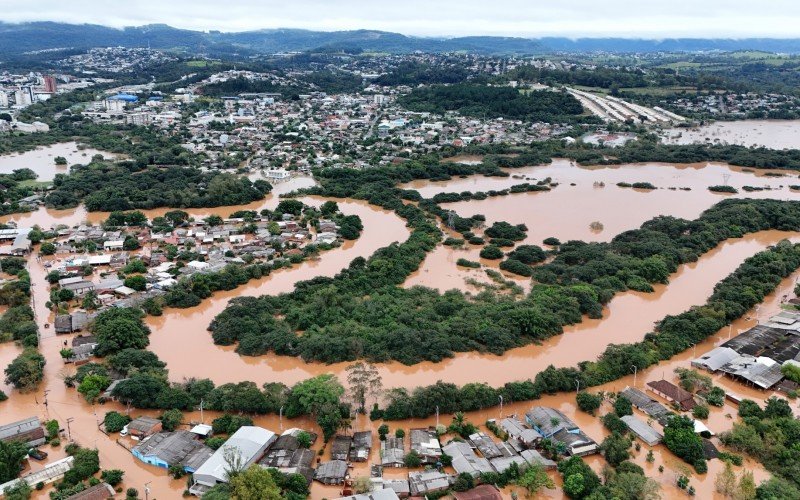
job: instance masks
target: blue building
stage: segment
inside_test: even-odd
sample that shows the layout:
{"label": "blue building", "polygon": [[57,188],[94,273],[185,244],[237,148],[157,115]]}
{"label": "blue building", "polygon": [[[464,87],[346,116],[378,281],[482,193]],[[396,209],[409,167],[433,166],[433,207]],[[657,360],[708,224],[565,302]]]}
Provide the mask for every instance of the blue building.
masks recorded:
{"label": "blue building", "polygon": [[195,434],[188,431],[177,431],[152,434],[132,450],[132,454],[144,463],[166,469],[173,465],[182,466],[187,473],[193,473],[213,454],[212,450],[201,441],[197,439]]}

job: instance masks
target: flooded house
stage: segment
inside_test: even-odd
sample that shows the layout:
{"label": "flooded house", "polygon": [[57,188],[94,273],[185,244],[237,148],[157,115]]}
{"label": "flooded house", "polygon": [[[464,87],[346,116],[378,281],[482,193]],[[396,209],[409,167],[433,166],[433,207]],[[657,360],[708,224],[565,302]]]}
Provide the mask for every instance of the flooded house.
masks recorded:
{"label": "flooded house", "polygon": [[386,436],[385,440],[381,441],[381,465],[385,467],[403,467],[404,463],[405,455],[404,438],[400,438],[393,436]]}
{"label": "flooded house", "polygon": [[349,452],[349,460],[352,462],[366,462],[369,457],[372,445],[372,431],[363,431],[361,432],[355,432],[353,435],[352,445]]}
{"label": "flooded house", "polygon": [[409,473],[409,484],[411,496],[422,496],[446,490],[450,487],[451,476],[437,470],[432,469],[419,472],[413,472]]}
{"label": "flooded house", "polygon": [[442,450],[437,434],[433,431],[429,429],[411,429],[410,434],[411,450],[415,451],[422,459],[422,464],[435,464],[441,460]]}
{"label": "flooded house", "polygon": [[314,472],[314,480],[327,485],[339,485],[344,482],[348,474],[348,466],[346,461],[342,460],[331,460],[331,461],[320,463]]}
{"label": "flooded house", "polygon": [[151,435],[145,439],[137,446],[132,449],[132,454],[144,463],[167,469],[171,466],[181,466],[186,473],[193,473],[213,454],[213,450],[207,446],[192,433],[188,431],[177,431],[173,432],[162,432]]}
{"label": "flooded house", "polygon": [[[258,463],[263,467],[274,468],[286,474],[298,473],[304,476],[309,484],[313,478],[313,464],[316,454],[313,450],[301,447],[297,437],[301,429],[294,428],[286,431],[270,446],[266,454]],[[311,444],[315,442],[317,437],[315,433],[307,432],[311,437]]]}
{"label": "flooded house", "polygon": [[24,442],[26,446],[33,447],[40,446],[46,442],[46,434],[39,418],[34,416],[25,419],[0,426],[0,441],[6,442],[17,441]]}
{"label": "flooded house", "polygon": [[526,421],[544,437],[564,447],[567,455],[584,456],[599,452],[599,446],[581,430],[575,423],[559,410],[547,407],[535,406],[526,413]]}
{"label": "flooded house", "polygon": [[519,420],[515,418],[505,418],[500,421],[499,426],[506,432],[509,438],[509,443],[517,449],[531,448],[541,441],[542,435],[534,429],[528,427]]}
{"label": "flooded house", "polygon": [[630,387],[626,387],[620,394],[628,399],[634,407],[638,409],[650,417],[660,422],[665,421],[664,419],[673,413],[662,404],[652,398],[644,392],[638,389]]}
{"label": "flooded house", "polygon": [[255,426],[242,426],[193,473],[193,482],[189,490],[191,494],[201,496],[209,489],[219,483],[224,483],[228,482],[226,454],[231,453],[238,454],[242,466],[246,468],[261,458],[269,446],[277,439],[274,432]]}
{"label": "flooded house", "polygon": [[353,442],[353,437],[342,435],[336,435],[331,446],[331,456],[332,460],[339,460],[348,461],[350,452]]}
{"label": "flooded house", "polygon": [[162,430],[162,423],[159,419],[146,416],[141,416],[134,419],[127,424],[129,435],[133,438],[143,439]]}
{"label": "flooded house", "polygon": [[452,458],[452,467],[458,474],[467,473],[477,478],[480,474],[494,472],[494,469],[486,458],[477,456],[470,445],[465,442],[459,441],[451,441],[441,449],[443,452]]}
{"label": "flooded house", "polygon": [[650,446],[654,446],[662,441],[663,435],[645,422],[633,415],[626,415],[620,418],[623,421],[633,434]]}
{"label": "flooded house", "polygon": [[648,390],[668,401],[675,404],[684,411],[691,411],[697,404],[692,394],[676,385],[666,380],[661,380],[648,382],[647,385]]}

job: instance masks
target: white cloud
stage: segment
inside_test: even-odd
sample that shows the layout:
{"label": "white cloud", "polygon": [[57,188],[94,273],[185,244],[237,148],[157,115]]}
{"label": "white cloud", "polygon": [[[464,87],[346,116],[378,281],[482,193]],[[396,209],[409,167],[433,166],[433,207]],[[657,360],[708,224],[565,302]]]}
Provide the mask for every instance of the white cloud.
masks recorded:
{"label": "white cloud", "polygon": [[771,0],[765,3],[746,0],[676,0],[656,2],[649,0],[563,0],[559,2],[535,0],[396,0],[392,2],[384,0],[215,0],[138,0],[110,3],[104,0],[36,0],[32,2],[15,2],[0,0],[0,5],[9,3],[0,13],[0,20],[11,22],[34,21],[53,21],[101,24],[116,27],[160,23],[187,29],[237,31],[285,27],[321,30],[374,29],[424,36],[490,35],[527,36],[600,36],[661,38],[670,37],[798,37],[797,25],[800,20],[800,3],[795,0]]}

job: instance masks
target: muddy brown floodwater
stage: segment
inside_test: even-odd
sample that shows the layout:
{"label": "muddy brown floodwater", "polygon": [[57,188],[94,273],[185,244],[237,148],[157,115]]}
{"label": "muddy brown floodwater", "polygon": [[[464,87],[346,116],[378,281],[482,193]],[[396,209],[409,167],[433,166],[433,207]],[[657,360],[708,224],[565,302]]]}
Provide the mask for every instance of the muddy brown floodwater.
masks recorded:
{"label": "muddy brown floodwater", "polygon": [[[14,153],[0,156],[0,173],[12,173],[14,169],[29,168],[37,174],[37,181],[52,181],[57,173],[69,173],[69,167],[75,164],[88,164],[94,155],[100,154],[107,158],[114,158],[119,155],[87,147],[79,150],[78,144],[73,141],[45,146],[22,153]],[[57,156],[64,157],[67,161],[67,165],[56,165],[54,161]]]}
{"label": "muddy brown floodwater", "polygon": [[746,146],[761,146],[773,149],[795,149],[800,148],[800,136],[798,132],[800,128],[800,120],[742,120],[740,121],[721,121],[695,128],[675,128],[666,130],[662,135],[663,142],[670,144],[714,143],[731,144]]}
{"label": "muddy brown floodwater", "polygon": [[[379,366],[386,387],[412,387],[442,380],[458,383],[485,381],[494,385],[530,377],[549,364],[567,366],[584,359],[593,359],[611,342],[636,342],[664,315],[677,313],[704,301],[718,281],[727,275],[747,257],[784,238],[797,239],[797,233],[767,231],[724,242],[692,264],[684,265],[652,294],[630,292],[618,295],[604,311],[604,320],[587,320],[539,346],[517,348],[503,355],[463,354],[439,364],[423,363],[410,367],[391,362]],[[346,364],[307,364],[297,359],[277,356],[241,357],[230,349],[214,346],[206,327],[231,298],[242,295],[275,294],[291,290],[297,281],[321,275],[330,276],[347,266],[356,256],[368,256],[392,242],[405,240],[409,234],[404,221],[391,213],[358,201],[338,200],[343,212],[361,216],[365,229],[360,239],[320,255],[320,259],[278,272],[230,292],[218,293],[195,308],[165,311],[164,317],[147,319],[152,330],[151,347],[168,365],[172,381],[193,376],[212,378],[217,384],[244,380],[292,383],[320,373],[342,374]],[[564,191],[562,202],[575,202],[607,192],[617,195],[588,204],[592,217],[601,212],[626,218],[624,223],[594,237],[609,238],[614,231],[631,228],[661,212],[693,217],[722,197],[708,193],[703,183],[726,171],[746,184],[788,182],[712,165],[707,173],[698,167],[632,166],[598,170],[578,169],[563,161],[547,167],[531,167],[528,175],[539,178],[550,175],[563,184],[550,193],[512,195],[490,201],[516,200],[514,211],[501,213],[500,221],[517,217],[534,229],[549,219],[559,219],[566,205],[547,203],[533,211],[525,200],[552,197]],[[62,363],[59,351],[70,336],[56,336],[43,325],[53,319],[44,305],[48,298],[44,265],[31,256],[29,264],[33,284],[33,304],[43,337],[40,349],[47,360],[44,384],[31,395],[9,390],[10,399],[0,405],[3,423],[38,414],[41,418],[74,419],[70,426],[71,436],[84,446],[97,446],[103,469],[118,468],[126,471],[124,487],[137,487],[141,494],[148,483],[151,499],[179,498],[187,481],[170,479],[164,470],[139,463],[126,449],[98,430],[98,423],[109,410],[127,411],[115,402],[95,407],[86,403],[75,390],[64,387],[63,377],[75,369]],[[710,461],[707,475],[691,475],[687,467],[660,446],[654,447],[655,463],[645,463],[646,445],[633,459],[661,484],[664,499],[683,496],[674,485],[678,474],[688,473],[699,498],[716,498],[713,482],[722,462]],[[557,407],[572,417],[593,438],[601,442],[606,432],[598,418],[576,411],[573,394],[560,394],[532,402],[506,402],[505,407],[468,413],[468,419],[477,425],[501,415],[523,414],[533,403]],[[676,367],[689,367],[689,359],[753,325],[754,319],[743,319],[691,350],[636,375],[636,386],[671,374]],[[68,211],[41,211],[4,217],[27,225],[38,223],[44,227],[102,220],[107,214],[87,214],[82,208]],[[612,180],[649,181],[659,186],[678,185],[655,180],[655,176],[682,177],[686,173],[704,178],[695,182],[703,187],[688,192],[660,190],[646,194],[615,187]],[[225,216],[239,209],[260,209],[277,205],[276,194],[312,184],[312,180],[299,178],[279,186],[267,200],[242,207],[188,210],[195,218],[213,213]],[[723,408],[713,408],[707,425],[717,433],[730,428],[737,409],[726,402]],[[255,417],[256,424],[276,431],[291,427],[317,428],[308,419],[283,420],[273,416]],[[767,297],[761,311],[762,318],[779,308],[782,296],[790,292],[799,274],[783,280],[777,292]],[[535,236],[581,237],[587,230],[575,215],[551,227],[564,231]],[[733,393],[760,400],[772,394],[749,389],[728,379],[715,377],[715,382]],[[359,416],[354,423],[354,430],[374,430],[373,459],[378,455],[377,426],[381,423]],[[437,423],[435,417],[390,423],[390,427],[407,429]],[[0,343],[0,365],[4,366],[20,352],[18,346]],[[312,499],[339,496],[338,488],[312,484]],[[634,384],[633,376],[605,385],[597,390],[617,391]],[[452,270],[442,264],[426,272],[436,282]],[[744,467],[755,472],[757,482],[769,476],[760,465],[748,461]],[[475,179],[452,180],[442,191],[491,188],[453,187]],[[555,175],[556,171],[582,179],[575,188]],[[482,182],[514,184],[522,179],[478,179]],[[44,447],[55,460],[63,455],[63,448]],[[606,188],[592,188],[590,178],[606,179]],[[755,193],[759,195],[795,196],[786,190]],[[604,460],[592,456],[588,461],[599,472]],[[198,412],[186,414],[186,422],[201,421]],[[367,465],[357,465],[353,474],[367,475]],[[204,412],[205,423],[217,416],[215,412]],[[560,490],[545,493],[547,497],[561,498]],[[157,413],[133,409],[133,416]],[[165,209],[147,212],[149,218],[163,213]],[[620,205],[610,210],[602,206],[608,202]],[[322,199],[306,198],[309,203],[320,204]],[[442,424],[450,421],[450,415],[441,415]],[[586,182],[590,188],[584,191],[576,189]],[[652,177],[632,174],[652,171]],[[442,184],[431,184],[430,189],[442,189]],[[46,498],[47,489],[35,497]],[[666,472],[656,472],[663,463]],[[34,462],[29,467],[38,468],[42,465]],[[574,229],[576,236],[564,236]]]}

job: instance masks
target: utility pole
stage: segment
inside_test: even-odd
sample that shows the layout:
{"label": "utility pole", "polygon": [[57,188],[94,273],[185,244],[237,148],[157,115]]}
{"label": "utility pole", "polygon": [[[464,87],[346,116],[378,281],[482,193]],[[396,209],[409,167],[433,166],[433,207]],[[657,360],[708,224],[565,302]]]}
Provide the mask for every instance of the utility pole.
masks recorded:
{"label": "utility pole", "polygon": [[436,425],[438,428],[439,424],[439,407],[437,404],[436,409]]}
{"label": "utility pole", "polygon": [[576,393],[578,393],[580,389],[580,379],[575,378],[576,386]]}
{"label": "utility pole", "polygon": [[145,500],[149,500],[149,496],[150,490],[149,486],[151,483],[151,481],[148,481],[145,485],[144,491],[145,495]]}
{"label": "utility pole", "polygon": [[279,427],[281,431],[283,431],[282,416],[283,411],[284,407],[282,405],[279,410]]}
{"label": "utility pole", "polygon": [[637,384],[636,383],[637,378],[638,368],[636,365],[632,365],[632,367],[634,371],[634,388],[635,388]]}
{"label": "utility pole", "polygon": [[205,423],[204,422],[204,401],[205,400],[201,399],[200,406],[201,420],[201,424]]}
{"label": "utility pole", "polygon": [[70,417],[66,419],[67,430],[68,434],[68,441],[71,442],[72,442],[71,436],[70,423],[75,420],[74,419],[73,417]]}
{"label": "utility pole", "polygon": [[50,391],[47,389],[45,390],[44,391],[44,401],[43,403],[45,408],[46,414],[47,419],[49,420],[49,410],[48,405],[47,396]]}
{"label": "utility pole", "polygon": [[503,395],[499,395],[500,409],[500,418],[502,418],[503,414]]}

